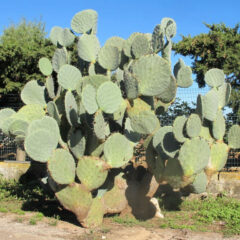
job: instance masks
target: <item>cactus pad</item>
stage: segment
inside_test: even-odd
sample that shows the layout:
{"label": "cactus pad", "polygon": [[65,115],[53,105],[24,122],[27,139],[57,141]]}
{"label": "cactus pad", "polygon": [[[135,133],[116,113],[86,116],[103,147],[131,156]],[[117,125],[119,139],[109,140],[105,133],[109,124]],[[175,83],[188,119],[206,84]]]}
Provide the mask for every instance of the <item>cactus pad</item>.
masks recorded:
{"label": "cactus pad", "polygon": [[117,69],[119,65],[119,51],[117,47],[107,45],[103,47],[102,47],[99,52],[98,55],[98,59],[97,59],[100,66],[107,70],[112,71]]}
{"label": "cactus pad", "polygon": [[225,119],[223,115],[222,110],[219,109],[215,119],[212,124],[212,134],[214,138],[218,140],[222,140],[225,133],[226,128]]}
{"label": "cactus pad", "polygon": [[50,132],[44,129],[45,130],[37,130],[33,132],[28,134],[25,139],[24,145],[27,153],[33,160],[40,162],[47,162],[52,153],[53,150],[57,147],[59,139]]}
{"label": "cactus pad", "polygon": [[52,65],[49,59],[45,57],[42,57],[39,61],[38,66],[39,64],[39,68],[43,75],[44,74],[45,76],[49,76],[51,75],[53,70]]}
{"label": "cactus pad", "polygon": [[98,109],[98,105],[96,99],[96,89],[90,84],[88,84],[83,88],[82,93],[82,102],[84,107],[89,114],[94,114]]}
{"label": "cactus pad", "polygon": [[97,138],[101,140],[105,140],[106,136],[108,136],[110,133],[109,125],[105,120],[101,111],[100,111],[96,112],[96,113],[94,117],[94,133],[96,134]]}
{"label": "cactus pad", "polygon": [[79,158],[76,172],[79,179],[84,186],[90,191],[98,188],[105,182],[106,178],[107,178],[109,165],[103,160],[97,157],[91,156],[84,156]]}
{"label": "cactus pad", "polygon": [[78,84],[81,80],[82,76],[80,71],[75,67],[71,65],[65,64],[60,69],[58,73],[58,82],[64,89],[69,90],[76,90]]}
{"label": "cactus pad", "polygon": [[172,80],[171,70],[169,65],[167,61],[157,55],[146,55],[148,56],[143,56],[137,61],[132,64],[130,68],[130,73],[131,71],[139,82],[139,93],[148,96],[158,96],[165,93],[169,88],[171,84]]}
{"label": "cactus pad", "polygon": [[192,71],[190,67],[185,65],[185,64],[182,59],[179,59],[179,60],[175,66],[174,67],[174,74],[177,80],[177,83],[178,87],[186,88],[190,87],[193,83],[192,76]]}
{"label": "cactus pad", "polygon": [[203,139],[197,138],[195,138],[190,140],[186,140],[180,149],[178,158],[183,170],[185,176],[189,177],[195,174],[200,172],[202,170],[207,166],[210,156],[210,149],[208,143]]}
{"label": "cactus pad", "polygon": [[141,134],[150,134],[154,132],[160,125],[159,121],[155,114],[151,111],[142,111],[135,115],[133,113],[130,117],[131,122],[131,126],[133,130],[134,131]]}
{"label": "cactus pad", "polygon": [[63,48],[59,49],[56,49],[53,56],[52,61],[52,66],[55,72],[58,72],[60,68],[64,65],[68,63],[68,58],[66,50]]}
{"label": "cactus pad", "polygon": [[187,139],[184,135],[184,128],[187,120],[188,120],[186,116],[182,115],[184,116],[177,116],[174,121],[173,124],[173,133],[175,138],[178,142],[182,143]]}
{"label": "cactus pad", "polygon": [[102,84],[100,86],[97,91],[97,102],[101,110],[107,113],[111,114],[118,110],[120,106],[122,101],[122,97],[121,92],[118,86],[115,84],[109,81]]}
{"label": "cactus pad", "polygon": [[66,93],[64,102],[66,115],[68,121],[71,126],[77,126],[78,124],[78,109],[76,101],[74,96],[71,91],[67,91]]}
{"label": "cactus pad", "polygon": [[9,108],[4,108],[6,109],[1,109],[0,112],[0,129],[2,129],[3,122],[8,118],[14,114],[15,112],[14,110]]}
{"label": "cactus pad", "polygon": [[89,211],[91,207],[93,201],[91,193],[88,191],[86,189],[83,185],[75,183],[73,183],[58,192],[57,191],[56,195],[61,204],[68,210],[73,212],[77,217],[77,218],[80,223],[86,218]]}
{"label": "cactus pad", "polygon": [[202,124],[201,125],[201,120],[198,115],[193,113],[193,114],[190,115],[186,123],[186,129],[187,135],[191,138],[193,138],[199,136],[201,130]]}
{"label": "cactus pad", "polygon": [[238,125],[232,125],[228,133],[228,143],[231,148],[236,149],[240,148],[240,137],[239,139],[240,133],[240,126]]}
{"label": "cactus pad", "polygon": [[58,36],[58,41],[61,46],[66,47],[70,46],[74,41],[75,37],[75,35],[69,30],[71,29],[65,28],[63,29],[62,29]]}
{"label": "cactus pad", "polygon": [[104,212],[102,200],[99,198],[97,197],[93,199],[91,206],[86,217],[82,222],[82,225],[85,227],[90,228],[94,228],[102,224]]}
{"label": "cactus pad", "polygon": [[100,44],[98,39],[95,35],[91,35],[83,34],[79,39],[77,47],[78,47],[78,54],[81,59],[88,62],[95,62],[97,55],[100,49]]}
{"label": "cactus pad", "polygon": [[206,174],[205,174],[203,170],[201,173],[197,174],[192,184],[190,185],[192,189],[192,192],[198,194],[205,192],[206,192],[206,189],[208,181]]}
{"label": "cactus pad", "polygon": [[69,147],[71,151],[75,157],[75,158],[79,158],[83,156],[85,151],[86,143],[86,139],[80,129],[77,129],[71,128],[68,134],[68,140],[67,142]]}
{"label": "cactus pad", "polygon": [[218,99],[218,95],[216,90],[215,89],[211,89],[207,94],[203,96],[203,102],[202,109],[204,118],[210,121],[214,121],[216,117],[218,110],[218,106],[219,104]]}
{"label": "cactus pad", "polygon": [[208,70],[205,75],[205,82],[211,87],[219,87],[223,84],[225,80],[225,76],[223,70],[215,68],[211,68],[213,69]]}
{"label": "cactus pad", "polygon": [[217,143],[212,144],[211,149],[211,158],[209,163],[206,169],[207,173],[212,173],[220,171],[225,165],[227,161],[228,157],[229,147],[224,143],[217,142]]}
{"label": "cactus pad", "polygon": [[19,109],[19,111],[17,112],[15,117],[20,119],[27,120],[29,122],[30,122],[34,120],[43,118],[45,115],[45,113],[41,105],[37,104],[28,104],[30,105],[26,105]]}
{"label": "cactus pad", "polygon": [[74,182],[75,176],[75,162],[72,156],[67,150],[61,149],[56,149],[52,154],[48,161],[48,170],[51,176],[56,183],[64,185],[65,184],[69,184]]}
{"label": "cactus pad", "polygon": [[144,55],[152,53],[151,52],[151,48],[150,43],[148,39],[144,34],[140,34],[140,35],[135,36],[135,38],[134,38],[131,46],[131,50],[132,54],[136,59],[139,58]]}
{"label": "cactus pad", "polygon": [[97,12],[91,9],[87,9],[89,10],[84,10],[77,13],[76,13],[72,19],[71,24],[71,28],[77,33],[86,33],[90,31],[95,29],[96,27],[98,15]]}
{"label": "cactus pad", "polygon": [[21,97],[22,101],[26,104],[38,104],[42,106],[45,106],[46,104],[44,91],[45,89],[45,87],[40,86],[37,82],[36,80],[31,80],[25,85],[21,92]]}
{"label": "cactus pad", "polygon": [[230,83],[225,83],[223,84],[219,87],[217,92],[218,94],[219,104],[219,108],[222,108],[228,104],[231,94],[231,87]]}
{"label": "cactus pad", "polygon": [[107,162],[111,167],[116,168],[121,167],[127,164],[130,159],[132,158],[133,154],[133,147],[129,141],[130,140],[127,140],[125,136],[124,136],[119,133],[114,133],[107,139],[104,145],[104,156]]}

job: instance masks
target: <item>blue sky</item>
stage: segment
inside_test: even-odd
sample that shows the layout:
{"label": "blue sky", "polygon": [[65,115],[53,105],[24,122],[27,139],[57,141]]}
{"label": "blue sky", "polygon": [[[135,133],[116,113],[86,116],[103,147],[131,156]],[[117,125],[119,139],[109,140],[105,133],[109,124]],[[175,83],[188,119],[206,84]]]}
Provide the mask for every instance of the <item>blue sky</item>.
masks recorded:
{"label": "blue sky", "polygon": [[[46,25],[46,30],[48,34],[53,26],[70,27],[71,20],[75,13],[85,9],[93,9],[97,11],[99,15],[98,27],[98,31],[97,35],[102,45],[109,38],[113,36],[119,36],[126,39],[131,33],[136,32],[151,33],[155,25],[159,23],[163,17],[171,17],[177,22],[177,36],[172,40],[175,42],[181,40],[181,35],[189,35],[193,36],[201,33],[208,32],[208,29],[204,26],[203,21],[210,24],[223,22],[228,26],[232,27],[240,21],[240,0],[185,0],[94,0],[40,0],[9,0],[2,1],[0,7],[1,11],[0,18],[0,34],[2,34],[4,28],[8,27],[12,23],[17,23],[23,18],[32,21],[38,21],[41,19]],[[192,64],[189,58],[185,58],[186,64]],[[177,57],[173,57],[173,63],[177,61]]]}

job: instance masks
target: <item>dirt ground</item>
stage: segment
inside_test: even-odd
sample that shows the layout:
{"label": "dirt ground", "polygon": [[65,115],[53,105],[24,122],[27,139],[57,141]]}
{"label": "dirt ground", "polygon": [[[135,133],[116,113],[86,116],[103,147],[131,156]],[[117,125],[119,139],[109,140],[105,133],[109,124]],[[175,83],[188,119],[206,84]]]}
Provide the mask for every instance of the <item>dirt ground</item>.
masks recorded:
{"label": "dirt ground", "polygon": [[[189,230],[155,229],[157,228],[145,228],[136,226],[134,227],[128,227],[118,224],[104,224],[104,227],[97,230],[84,229],[71,223],[60,221],[59,220],[57,226],[50,226],[46,219],[41,220],[35,225],[30,225],[28,220],[20,222],[16,220],[20,217],[16,214],[0,213],[0,240],[103,240],[149,240],[216,240],[225,239],[220,233],[198,232],[193,232]],[[240,240],[240,236],[232,237],[226,239],[230,240]],[[24,216],[25,220],[28,216]]]}

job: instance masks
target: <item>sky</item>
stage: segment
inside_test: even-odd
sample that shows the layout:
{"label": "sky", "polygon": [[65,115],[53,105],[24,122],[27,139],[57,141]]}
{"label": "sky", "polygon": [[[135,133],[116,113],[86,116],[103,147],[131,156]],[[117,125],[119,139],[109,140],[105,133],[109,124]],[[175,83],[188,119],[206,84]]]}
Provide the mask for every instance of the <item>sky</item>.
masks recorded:
{"label": "sky", "polygon": [[[126,39],[134,32],[152,33],[155,26],[160,23],[163,17],[169,17],[174,19],[177,24],[177,34],[172,41],[177,42],[181,40],[181,35],[189,35],[194,36],[199,34],[208,32],[208,28],[203,23],[211,24],[224,22],[227,26],[233,27],[240,22],[240,0],[161,0],[63,0],[33,0],[2,0],[0,6],[0,34],[12,23],[17,24],[24,18],[29,21],[41,21],[45,23],[45,31],[49,34],[53,26],[67,27],[70,28],[71,18],[78,12],[87,9],[95,9],[98,13],[98,31],[97,35],[102,46],[109,37],[118,36]],[[191,65],[191,58],[183,58],[188,65]],[[173,63],[176,62],[179,56],[173,56]]]}

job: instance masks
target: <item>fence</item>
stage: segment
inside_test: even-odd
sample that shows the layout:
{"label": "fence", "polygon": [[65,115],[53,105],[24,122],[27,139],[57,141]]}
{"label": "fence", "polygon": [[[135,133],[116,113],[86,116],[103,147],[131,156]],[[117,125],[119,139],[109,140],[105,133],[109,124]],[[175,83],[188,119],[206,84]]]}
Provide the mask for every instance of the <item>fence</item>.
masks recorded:
{"label": "fence", "polygon": [[[196,101],[198,94],[204,95],[208,90],[207,86],[206,88],[199,89],[196,84],[192,84],[194,85],[189,88],[185,89],[178,89],[177,96],[178,101],[172,105],[167,113],[160,116],[161,125],[172,125],[175,118],[178,114],[178,112],[184,112],[189,115],[194,108],[195,108],[194,104]],[[7,137],[0,133],[0,159],[9,158],[7,159],[11,160],[15,159],[16,147],[15,143],[12,139]],[[0,109],[7,107],[17,110],[23,105],[18,95],[5,95],[0,98]],[[240,151],[234,150],[230,150],[228,160],[225,168],[240,167]],[[233,124],[239,123],[238,122],[237,116],[232,115],[230,107],[224,110],[225,117],[227,121],[227,129]]]}

